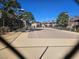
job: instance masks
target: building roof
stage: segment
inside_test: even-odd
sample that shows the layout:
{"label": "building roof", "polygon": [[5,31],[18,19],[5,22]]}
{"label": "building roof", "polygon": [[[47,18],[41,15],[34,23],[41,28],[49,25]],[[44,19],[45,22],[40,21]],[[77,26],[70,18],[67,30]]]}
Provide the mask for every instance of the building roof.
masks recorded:
{"label": "building roof", "polygon": [[70,20],[70,21],[75,22],[79,22],[79,16],[74,16],[76,17],[72,17]]}

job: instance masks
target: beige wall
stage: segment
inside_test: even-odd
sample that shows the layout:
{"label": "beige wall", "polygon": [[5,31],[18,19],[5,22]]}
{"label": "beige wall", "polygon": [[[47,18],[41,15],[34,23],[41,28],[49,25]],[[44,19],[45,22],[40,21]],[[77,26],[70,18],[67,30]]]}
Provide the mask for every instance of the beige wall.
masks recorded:
{"label": "beige wall", "polygon": [[31,27],[32,25],[32,28],[36,28],[37,27],[37,23],[32,23]]}

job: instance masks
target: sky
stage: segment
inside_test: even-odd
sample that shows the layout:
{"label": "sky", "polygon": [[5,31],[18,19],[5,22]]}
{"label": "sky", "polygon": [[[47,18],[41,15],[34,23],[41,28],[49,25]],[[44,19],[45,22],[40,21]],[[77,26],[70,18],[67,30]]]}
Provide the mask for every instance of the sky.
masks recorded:
{"label": "sky", "polygon": [[69,16],[71,17],[75,16],[79,16],[79,5],[74,2],[76,1],[72,0],[18,0],[18,1],[21,5],[22,9],[26,10],[27,11],[32,12],[32,13],[34,16],[36,21],[41,22],[49,21],[54,20],[56,20],[57,16],[62,12],[68,12]]}

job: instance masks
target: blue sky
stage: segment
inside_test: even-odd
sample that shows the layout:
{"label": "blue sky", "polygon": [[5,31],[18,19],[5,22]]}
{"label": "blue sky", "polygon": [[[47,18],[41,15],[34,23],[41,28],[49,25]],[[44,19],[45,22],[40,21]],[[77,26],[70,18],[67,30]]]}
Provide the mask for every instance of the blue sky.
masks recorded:
{"label": "blue sky", "polygon": [[75,0],[18,0],[21,4],[22,8],[26,10],[27,11],[33,12],[32,13],[35,17],[36,21],[40,21],[40,22],[52,20],[55,20],[60,13],[64,11],[68,12],[68,13],[71,17],[74,16],[79,16],[79,5],[78,5],[73,1]]}

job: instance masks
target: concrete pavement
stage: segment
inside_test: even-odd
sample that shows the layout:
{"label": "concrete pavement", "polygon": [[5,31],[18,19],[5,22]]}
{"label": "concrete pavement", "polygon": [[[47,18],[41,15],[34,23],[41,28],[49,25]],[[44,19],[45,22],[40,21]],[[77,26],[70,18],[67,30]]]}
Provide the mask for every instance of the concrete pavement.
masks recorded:
{"label": "concrete pavement", "polygon": [[41,30],[37,30],[29,32],[22,33],[16,40],[16,41],[12,43],[15,47],[29,46],[73,46],[75,42],[76,44],[77,40],[79,40],[78,38],[79,34],[79,33],[70,32],[66,31],[68,32],[64,31],[55,29],[45,29],[43,30],[42,28]]}
{"label": "concrete pavement", "polygon": [[[39,59],[42,54],[43,54],[42,58],[40,59],[63,59],[66,54],[72,49],[75,44],[79,39],[78,38],[79,34],[77,33],[65,31],[54,29],[46,29],[42,30],[37,30],[29,32],[24,32],[11,44],[14,45],[16,49],[17,49],[28,59]],[[5,58],[10,59],[12,59],[13,56],[13,59],[17,59],[16,56],[11,53],[8,49],[3,49],[5,50],[0,51],[0,58],[5,59]],[[72,59],[79,59],[78,55],[79,55],[77,52],[77,56]],[[10,54],[11,56],[8,57],[6,53]],[[48,46],[48,48],[46,51],[46,47]],[[43,55],[44,50],[45,52]],[[4,55],[5,56],[2,55],[3,53]],[[4,53],[5,51],[5,55]]]}
{"label": "concrete pavement", "polygon": [[[22,33],[20,32],[11,32],[6,35],[2,35],[3,39],[4,37],[6,41],[10,43],[11,43]],[[1,49],[5,48],[5,44],[4,46],[3,43],[0,42],[0,49]]]}
{"label": "concrete pavement", "polygon": [[78,37],[79,33],[72,32],[60,30],[54,29],[43,29],[45,30],[42,29],[40,30],[38,30],[29,32],[28,38],[39,38],[43,39],[41,38],[46,39],[78,39]]}

